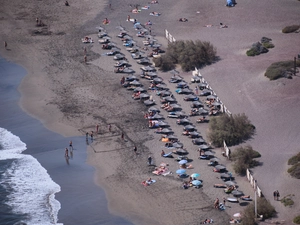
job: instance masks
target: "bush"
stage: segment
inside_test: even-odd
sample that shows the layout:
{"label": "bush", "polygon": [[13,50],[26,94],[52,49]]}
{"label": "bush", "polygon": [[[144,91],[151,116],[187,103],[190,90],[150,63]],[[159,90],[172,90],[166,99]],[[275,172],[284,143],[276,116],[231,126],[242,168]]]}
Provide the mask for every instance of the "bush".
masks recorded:
{"label": "bush", "polygon": [[294,165],[298,163],[299,161],[300,163],[300,152],[296,155],[291,157],[288,161],[288,165]]}
{"label": "bush", "polygon": [[[263,218],[266,219],[273,217],[276,213],[275,209],[265,198],[261,197],[262,198],[258,198],[257,203],[257,211],[258,215],[263,215]],[[254,204],[250,204],[250,205],[246,207],[242,216],[242,224],[245,225],[254,225],[258,224],[255,221]]]}
{"label": "bush", "polygon": [[169,66],[171,61],[174,64],[180,64],[184,71],[189,71],[194,69],[195,67],[200,68],[206,65],[213,63],[216,59],[216,51],[214,47],[208,42],[202,42],[198,40],[194,42],[192,41],[184,41],[180,40],[169,44],[164,57],[161,58],[161,63],[157,63],[161,69],[164,69],[160,66],[164,65],[164,60],[168,60],[167,66]]}
{"label": "bush", "polygon": [[[259,55],[263,53],[267,53],[269,50],[265,47],[264,46],[264,45],[259,42],[257,42],[253,44],[252,45],[251,49],[250,49],[246,52],[247,56],[252,56]],[[266,42],[263,43],[266,44]]]}
{"label": "bush", "polygon": [[260,164],[259,163],[256,159],[255,161],[254,158],[257,158],[261,156],[261,155],[250,146],[245,146],[247,147],[240,147],[238,148],[232,153],[231,158],[234,161],[233,168],[236,173],[240,175],[245,175],[246,173],[247,168],[252,168]]}
{"label": "bush", "polygon": [[294,201],[292,200],[290,196],[286,196],[280,200],[282,204],[283,202],[284,206],[290,206],[294,205]]}
{"label": "bush", "polygon": [[290,26],[286,26],[286,27],[282,29],[282,33],[292,33],[298,30],[299,28],[300,30],[300,25],[294,25]]}
{"label": "bush", "polygon": [[298,163],[294,165],[290,168],[289,168],[287,172],[293,177],[298,178],[296,179],[300,179],[300,162],[298,162]]}
{"label": "bush", "polygon": [[[271,80],[275,80],[282,77],[285,77],[288,72],[290,72],[291,73],[294,69],[294,61],[290,60],[292,61],[285,61],[272,63],[267,69],[264,75],[267,77]],[[300,60],[297,60],[296,63],[296,67],[300,67]]]}
{"label": "bush", "polygon": [[175,64],[173,63],[171,58],[169,57],[171,56],[166,55],[162,55],[162,56],[158,58],[154,58],[153,61],[154,62],[156,67],[160,67],[161,70],[165,72],[170,70],[175,69]]}
{"label": "bush", "polygon": [[256,220],[255,222],[255,218],[254,205],[252,204],[248,206],[247,206],[244,211],[242,215],[242,219],[241,217],[242,223],[244,225],[257,225]]}
{"label": "bush", "polygon": [[293,219],[293,223],[298,224],[300,224],[300,215],[298,216]]}
{"label": "bush", "polygon": [[275,46],[273,43],[269,42],[266,42],[262,43],[262,46],[266,48],[274,48]]}
{"label": "bush", "polygon": [[261,54],[256,50],[258,49],[252,48],[250,49],[246,52],[247,57],[248,56],[255,56]]}
{"label": "bush", "polygon": [[255,128],[251,123],[247,116],[244,114],[240,114],[229,116],[226,114],[222,115],[211,119],[209,124],[208,139],[217,147],[222,147],[224,139],[229,147],[231,146],[239,144],[248,139],[254,134]]}
{"label": "bush", "polygon": [[274,216],[275,216],[276,212],[275,208],[271,205],[269,201],[262,197],[263,198],[258,198],[257,205],[257,212],[259,215],[263,215],[263,218],[266,219],[270,218]]}

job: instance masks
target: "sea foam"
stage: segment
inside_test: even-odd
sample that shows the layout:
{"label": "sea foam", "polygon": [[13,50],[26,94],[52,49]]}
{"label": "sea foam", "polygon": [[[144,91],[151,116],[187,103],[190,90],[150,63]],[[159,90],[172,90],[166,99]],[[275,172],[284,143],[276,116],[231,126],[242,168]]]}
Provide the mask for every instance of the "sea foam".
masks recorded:
{"label": "sea foam", "polygon": [[8,196],[9,201],[6,203],[13,208],[14,213],[20,213],[29,215],[28,221],[23,221],[29,225],[44,225],[57,224],[57,218],[58,212],[61,207],[59,202],[55,198],[55,193],[60,192],[60,186],[53,181],[47,172],[35,158],[30,155],[21,154],[26,148],[26,144],[21,141],[20,138],[5,129],[0,128],[0,160],[11,159],[15,159],[13,162],[11,167],[6,171],[2,180],[1,179],[1,184],[9,186],[12,190]]}

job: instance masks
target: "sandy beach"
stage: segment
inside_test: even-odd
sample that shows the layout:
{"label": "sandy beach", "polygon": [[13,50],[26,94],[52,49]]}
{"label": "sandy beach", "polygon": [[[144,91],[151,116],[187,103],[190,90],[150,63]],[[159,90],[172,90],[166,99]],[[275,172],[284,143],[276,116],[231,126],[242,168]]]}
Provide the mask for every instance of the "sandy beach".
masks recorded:
{"label": "sandy beach", "polygon": [[[96,168],[95,182],[105,190],[110,212],[136,224],[198,224],[206,218],[212,218],[216,224],[227,224],[234,213],[241,212],[246,206],[229,202],[225,211],[219,211],[213,208],[214,199],[226,197],[222,190],[213,188],[212,185],[221,181],[205,161],[197,160],[199,154],[189,138],[181,135],[182,126],[177,125],[174,119],[166,120],[189,152],[189,157],[194,168],[189,173],[200,173],[204,187],[200,189],[190,188],[186,190],[181,189],[182,180],[177,178],[175,173],[179,164],[172,159],[161,158],[160,153],[164,143],[159,141],[160,135],[149,129],[148,124],[143,115],[147,108],[141,103],[131,98],[132,93],[119,85],[122,76],[113,72],[114,59],[103,55],[106,51],[98,44],[97,27],[102,25],[112,39],[126,56],[135,71],[139,74],[139,67],[116,36],[120,31],[115,27],[123,26],[139,45],[142,46],[142,39],[137,37],[132,23],[126,21],[127,14],[145,24],[149,19],[153,24],[151,28],[152,33],[165,50],[168,41],[164,38],[166,28],[178,40],[195,40],[210,41],[216,48],[220,61],[204,68],[200,72],[232,113],[245,113],[256,127],[256,135],[246,143],[262,154],[260,161],[264,164],[253,170],[254,176],[266,197],[275,207],[279,216],[274,219],[284,224],[291,224],[292,219],[300,212],[300,196],[297,192],[299,181],[290,177],[287,173],[287,160],[298,152],[299,129],[298,112],[300,108],[298,87],[300,82],[299,75],[290,80],[284,79],[270,82],[263,75],[267,67],[275,61],[291,60],[299,54],[300,39],[299,33],[285,34],[281,33],[281,29],[300,21],[298,1],[290,0],[283,2],[275,0],[271,3],[267,1],[239,1],[234,8],[225,7],[226,2],[219,0],[214,2],[200,1],[175,1],[167,0],[154,4],[139,0],[135,2],[125,0],[117,3],[104,1],[87,0],[83,1],[73,0],[68,8],[62,1],[50,2],[35,2],[31,0],[21,1],[4,1],[0,10],[1,28],[0,40],[8,43],[7,49],[0,48],[0,52],[2,56],[25,67],[28,72],[19,89],[22,95],[20,105],[29,114],[38,119],[49,129],[65,136],[84,136],[86,132],[94,131],[97,123],[100,130],[88,149],[88,163]],[[245,53],[252,43],[259,41],[263,36],[271,38],[275,47],[266,54],[249,58]],[[156,166],[165,161],[173,174],[165,176],[156,176],[152,173],[153,167],[147,165],[147,159],[150,154]],[[283,197],[293,193],[294,206],[286,209],[280,202],[272,201],[272,192],[278,189]],[[235,177],[240,190],[254,197],[254,191],[244,177]],[[175,84],[166,83],[185,112],[190,112],[189,102],[183,101],[183,96],[175,94]],[[131,13],[130,4],[149,5],[151,9],[135,14]],[[208,124],[195,124],[196,118],[190,119],[205,139]],[[221,154],[221,149],[213,149],[217,157],[231,171],[231,165]],[[156,180],[155,184],[145,187],[140,183],[150,177]],[[83,44],[80,39],[90,35],[96,43],[90,44]],[[191,72],[181,72],[181,76],[188,82],[192,76]],[[46,27],[36,27],[36,17],[44,22]],[[166,82],[172,74],[158,72]],[[154,17],[148,15],[152,11],[160,12],[162,16]],[[183,23],[177,22],[180,17],[188,18],[189,22]],[[111,22],[104,26],[101,21],[107,17]],[[149,92],[154,98],[159,105],[159,99],[154,92]],[[84,47],[87,52],[87,64],[84,63]],[[220,22],[229,26],[223,29],[219,28]],[[149,87],[149,81],[141,80],[145,87]],[[112,124],[112,132],[108,130],[108,124]],[[121,139],[121,133],[125,133],[125,141]],[[137,146],[137,155],[133,151],[133,146]],[[166,117],[167,113],[163,110],[162,114]]]}

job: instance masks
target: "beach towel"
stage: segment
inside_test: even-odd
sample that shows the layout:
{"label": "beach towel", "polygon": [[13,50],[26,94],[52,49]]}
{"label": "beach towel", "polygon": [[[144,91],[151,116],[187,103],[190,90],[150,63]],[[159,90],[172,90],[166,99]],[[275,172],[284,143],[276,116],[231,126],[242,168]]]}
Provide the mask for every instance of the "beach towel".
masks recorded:
{"label": "beach towel", "polygon": [[147,10],[151,7],[147,6],[143,6],[144,7],[140,7],[142,8],[140,9]]}

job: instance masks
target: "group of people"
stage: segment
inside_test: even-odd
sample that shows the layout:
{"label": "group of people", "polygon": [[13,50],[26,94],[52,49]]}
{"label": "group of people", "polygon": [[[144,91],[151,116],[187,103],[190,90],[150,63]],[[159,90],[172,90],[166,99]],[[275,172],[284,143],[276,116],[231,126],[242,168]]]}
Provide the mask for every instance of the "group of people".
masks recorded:
{"label": "group of people", "polygon": [[280,194],[278,190],[274,191],[273,194],[274,200],[277,200],[278,202],[280,195]]}

